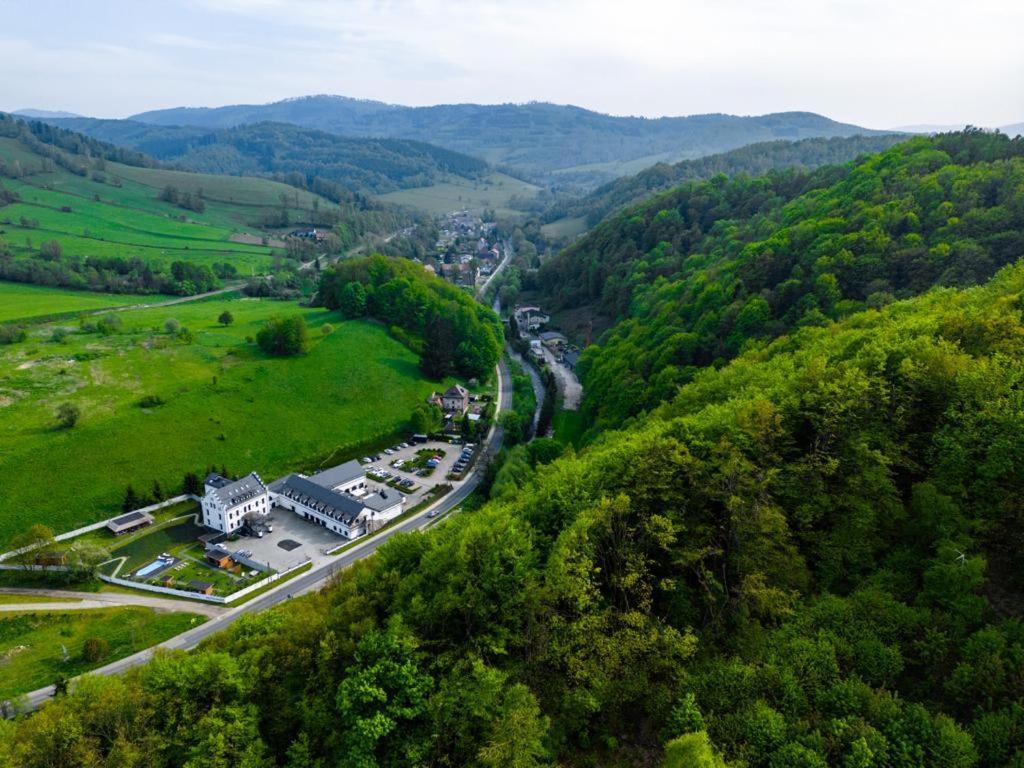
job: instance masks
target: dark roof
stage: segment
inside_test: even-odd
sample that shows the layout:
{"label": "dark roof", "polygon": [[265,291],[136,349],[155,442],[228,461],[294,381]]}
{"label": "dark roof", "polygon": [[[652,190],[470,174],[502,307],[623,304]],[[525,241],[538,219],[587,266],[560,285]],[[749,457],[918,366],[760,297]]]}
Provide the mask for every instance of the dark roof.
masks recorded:
{"label": "dark roof", "polygon": [[312,482],[325,488],[333,489],[338,486],[348,483],[365,475],[362,465],[357,461],[353,460],[325,470],[309,477]]}
{"label": "dark roof", "polygon": [[214,489],[210,492],[216,496],[225,507],[232,508],[266,492],[266,487],[256,473],[252,472],[241,479],[221,485],[208,482],[212,478],[219,481],[224,480],[220,475],[212,476],[206,480]]}
{"label": "dark roof", "polygon": [[557,339],[565,340],[566,337],[562,334],[558,332],[554,331],[546,331],[539,334],[540,338],[544,340],[559,340]]}
{"label": "dark roof", "polygon": [[355,522],[365,505],[354,498],[322,486],[307,478],[292,474],[275,484],[274,492],[349,525]]}
{"label": "dark roof", "polygon": [[152,516],[144,512],[134,511],[112,519],[108,523],[119,527],[136,523],[147,522],[152,522]]}
{"label": "dark roof", "polygon": [[464,397],[468,395],[468,391],[460,385],[454,385],[444,392],[444,397]]}
{"label": "dark roof", "polygon": [[387,489],[383,489],[377,493],[370,494],[361,499],[365,507],[375,511],[384,511],[391,508],[401,502],[401,495],[396,491]]}
{"label": "dark roof", "polygon": [[195,580],[191,580],[188,584],[189,588],[194,590],[205,591],[212,588],[214,586],[212,583]]}
{"label": "dark roof", "polygon": [[207,549],[205,554],[209,557],[220,560],[226,557],[231,558],[231,553],[222,547],[216,546],[212,546]]}

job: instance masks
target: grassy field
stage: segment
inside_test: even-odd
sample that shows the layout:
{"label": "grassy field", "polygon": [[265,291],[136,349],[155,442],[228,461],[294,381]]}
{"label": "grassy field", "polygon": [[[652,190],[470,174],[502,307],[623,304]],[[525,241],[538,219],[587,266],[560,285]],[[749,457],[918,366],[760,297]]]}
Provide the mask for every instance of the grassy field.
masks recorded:
{"label": "grassy field", "polygon": [[564,218],[542,225],[541,230],[546,237],[553,238],[570,238],[575,237],[587,231],[586,219],[583,217],[575,217],[573,218]]}
{"label": "grassy field", "polygon": [[573,445],[577,450],[580,446],[582,436],[590,425],[587,421],[582,411],[568,411],[560,409],[556,411],[552,421],[555,439],[566,445]]}
{"label": "grassy field", "polygon": [[160,300],[163,297],[94,293],[83,291],[76,291],[0,281],[0,323],[66,313],[97,310]]}
{"label": "grassy field", "polygon": [[[267,481],[297,468],[313,468],[318,458],[334,453],[340,462],[351,448],[387,439],[407,425],[411,409],[439,385],[422,379],[415,355],[376,324],[360,321],[341,322],[331,313],[268,300],[218,298],[194,303],[119,312],[124,328],[110,336],[81,332],[75,324],[55,322],[31,326],[28,341],[0,348],[0,464],[3,468],[3,493],[0,502],[0,545],[31,522],[43,522],[62,532],[116,513],[128,484],[147,495],[156,480],[167,492],[178,492],[184,473],[215,466],[239,475],[256,469]],[[271,315],[300,313],[311,327],[312,349],[300,358],[270,358],[248,341]],[[76,426],[62,430],[55,429],[55,408],[64,401],[76,405],[82,414]],[[196,335],[190,345],[163,331],[166,319],[174,318]],[[227,308],[236,318],[230,327],[220,326],[215,319]],[[162,399],[163,405],[143,409],[138,402],[147,395]],[[56,326],[70,331],[63,343],[50,340]],[[330,321],[334,332],[323,336],[321,326]]]}
{"label": "grassy field", "polygon": [[[146,608],[113,608],[90,610],[6,613],[0,617],[0,698],[13,697],[53,683],[60,676],[73,677],[168,639],[202,622],[203,618],[194,614],[157,612]],[[88,638],[101,638],[109,644],[109,651],[104,658],[89,662],[83,655],[83,646]]]}
{"label": "grassy field", "polygon": [[[0,159],[12,166],[15,161],[28,172],[19,179],[2,179],[3,186],[21,196],[21,200],[0,208],[0,235],[18,256],[36,252],[41,242],[54,239],[61,243],[65,254],[80,256],[138,256],[148,261],[170,262],[176,259],[209,264],[218,261],[231,261],[242,274],[265,270],[271,262],[271,247],[233,242],[231,236],[241,232],[259,235],[259,216],[270,209],[286,208],[292,220],[303,220],[316,199],[312,194],[266,179],[202,174],[127,166],[108,161],[100,179],[79,176],[56,166],[51,171],[17,139],[0,138]],[[157,199],[158,192],[170,184],[182,192],[202,192],[206,209],[198,214]]]}
{"label": "grassy field", "polygon": [[478,213],[486,209],[494,209],[499,216],[515,216],[523,214],[507,207],[512,197],[531,198],[540,190],[536,186],[501,173],[494,173],[476,181],[453,177],[431,186],[395,191],[379,197],[385,201],[414,208],[432,215],[440,215],[465,208]]}

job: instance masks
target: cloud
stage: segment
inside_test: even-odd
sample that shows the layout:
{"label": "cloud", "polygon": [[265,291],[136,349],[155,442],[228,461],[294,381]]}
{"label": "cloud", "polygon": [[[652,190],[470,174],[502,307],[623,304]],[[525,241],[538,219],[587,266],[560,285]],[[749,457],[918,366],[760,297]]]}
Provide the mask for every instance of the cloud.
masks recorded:
{"label": "cloud", "polygon": [[194,0],[156,4],[109,0],[95,4],[105,11],[67,19],[77,5],[9,13],[4,36],[22,46],[22,54],[0,52],[0,100],[22,106],[24,97],[79,111],[119,114],[163,106],[267,101],[299,94],[327,92],[411,104],[545,100],[579,104],[611,113],[654,115],[722,111],[749,114],[802,108],[877,127],[916,122],[972,122],[989,124],[1019,121],[1024,113],[1024,54],[1016,39],[1024,23],[1024,5],[1006,0],[899,0],[564,0],[560,2],[475,0]]}

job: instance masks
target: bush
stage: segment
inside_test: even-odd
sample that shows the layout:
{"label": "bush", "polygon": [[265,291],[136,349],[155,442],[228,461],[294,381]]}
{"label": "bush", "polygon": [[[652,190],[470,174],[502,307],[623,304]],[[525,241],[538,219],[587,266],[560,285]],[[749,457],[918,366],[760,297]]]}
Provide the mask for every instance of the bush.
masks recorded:
{"label": "bush", "polygon": [[58,327],[53,330],[51,337],[51,341],[55,343],[62,343],[66,338],[69,332],[64,328]]}
{"label": "bush", "polygon": [[324,323],[321,327],[321,332],[324,337],[332,333],[334,329],[332,325],[328,323]]}
{"label": "bush", "polygon": [[219,323],[225,326],[232,324],[234,320],[233,315],[230,311],[226,310],[219,315],[218,320]]}
{"label": "bush", "polygon": [[112,314],[107,314],[98,321],[96,327],[99,332],[104,335],[111,335],[120,331],[123,325],[123,320],[118,315]]}
{"label": "bush", "polygon": [[59,428],[65,429],[69,429],[75,426],[80,417],[80,411],[78,407],[71,403],[66,402],[59,405],[56,412],[56,416]]}
{"label": "bush", "polygon": [[139,407],[144,408],[150,408],[157,407],[164,404],[165,402],[162,398],[156,395],[147,395],[140,399],[138,402]]}
{"label": "bush", "polygon": [[292,356],[306,353],[309,347],[309,334],[304,318],[298,315],[288,317],[275,316],[269,319],[257,335],[257,343],[264,352],[275,355],[284,356]]}
{"label": "bush", "polygon": [[177,319],[173,318],[169,318],[165,321],[164,326],[165,332],[172,335],[178,333],[181,328],[181,324]]}
{"label": "bush", "polygon": [[27,338],[27,331],[23,326],[15,325],[0,325],[0,344],[11,344],[23,341]]}
{"label": "bush", "polygon": [[108,641],[104,638],[90,637],[84,641],[82,654],[84,659],[90,663],[96,663],[109,656],[110,648]]}

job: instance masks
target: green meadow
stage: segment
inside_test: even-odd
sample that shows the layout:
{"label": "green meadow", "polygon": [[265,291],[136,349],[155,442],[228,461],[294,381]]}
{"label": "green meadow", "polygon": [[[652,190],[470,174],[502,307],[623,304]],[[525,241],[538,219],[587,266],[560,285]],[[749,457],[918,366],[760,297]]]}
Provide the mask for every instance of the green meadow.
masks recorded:
{"label": "green meadow", "polygon": [[[27,170],[21,178],[0,180],[5,188],[20,195],[20,200],[0,208],[0,236],[16,254],[36,253],[42,241],[57,240],[67,256],[137,256],[151,262],[188,261],[207,264],[229,260],[242,274],[265,271],[271,262],[271,247],[237,242],[231,239],[237,234],[262,235],[259,224],[262,213],[285,208],[293,220],[300,220],[318,201],[315,195],[266,179],[191,173],[162,169],[142,168],[107,162],[99,178],[78,176],[58,166],[44,173],[41,159],[14,138],[0,138],[0,160]],[[183,192],[202,193],[206,210],[197,214],[156,198],[167,184]]]}
{"label": "green meadow", "polygon": [[[123,327],[111,336],[82,332],[75,322],[61,321],[32,325],[27,341],[0,348],[0,462],[3,492],[0,502],[0,544],[32,522],[42,522],[61,532],[104,518],[118,510],[128,484],[147,495],[157,480],[164,489],[178,491],[185,472],[223,466],[236,475],[255,470],[268,480],[293,470],[348,458],[359,446],[387,439],[406,425],[413,407],[439,385],[422,379],[416,355],[393,339],[383,327],[366,321],[342,322],[332,313],[269,300],[218,298],[178,305],[118,311]],[[277,359],[263,354],[250,340],[271,315],[302,314],[310,327],[312,346],[307,356]],[[57,429],[54,411],[65,401],[78,407],[82,416],[72,429]],[[195,340],[189,344],[164,329],[169,317],[191,330]],[[234,324],[224,328],[216,320],[225,309],[234,314]],[[63,341],[52,341],[53,331],[60,326],[69,332]],[[140,407],[144,397],[157,398],[158,406]],[[320,332],[326,322],[334,326],[330,334]]]}
{"label": "green meadow", "polygon": [[458,177],[449,177],[430,186],[405,189],[381,195],[379,199],[392,203],[409,207],[434,215],[440,215],[465,208],[479,213],[485,209],[494,209],[499,216],[518,216],[523,214],[508,207],[513,197],[532,198],[538,193],[540,187],[501,173],[492,173],[479,180],[471,180]]}
{"label": "green meadow", "polygon": [[60,314],[104,309],[159,300],[161,297],[86,292],[0,281],[0,323],[36,318]]}
{"label": "green meadow", "polygon": [[[59,676],[73,677],[161,642],[203,622],[203,617],[183,612],[158,612],[150,608],[123,608],[28,612],[5,612],[0,615],[0,698],[6,699],[52,684]],[[101,658],[87,659],[84,648],[86,641],[93,638],[107,642],[106,652]]]}

